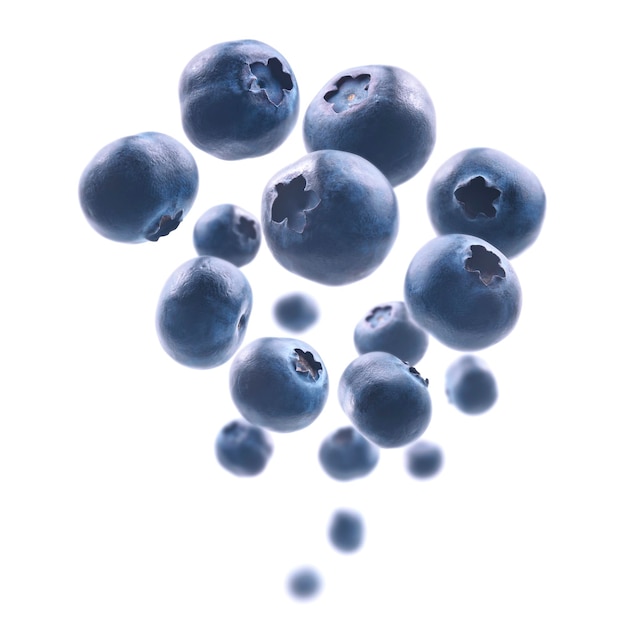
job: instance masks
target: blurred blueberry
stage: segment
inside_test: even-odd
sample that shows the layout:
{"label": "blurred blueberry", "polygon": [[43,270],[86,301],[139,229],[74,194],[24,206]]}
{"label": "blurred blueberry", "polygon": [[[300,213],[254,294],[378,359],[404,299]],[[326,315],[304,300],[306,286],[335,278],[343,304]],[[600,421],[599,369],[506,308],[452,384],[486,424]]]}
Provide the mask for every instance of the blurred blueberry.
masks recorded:
{"label": "blurred blueberry", "polygon": [[222,428],[217,437],[215,447],[216,455],[219,462],[225,469],[237,476],[256,476],[264,470],[273,452],[273,445],[268,433],[262,429],[242,420],[233,420]]}
{"label": "blurred blueberry", "polygon": [[475,355],[468,354],[460,357],[448,367],[445,377],[445,389],[448,400],[462,412],[469,414],[478,414],[488,411],[495,403],[498,396],[497,382],[493,373],[485,361]]}
{"label": "blurred blueberry", "polygon": [[362,545],[364,537],[364,525],[362,516],[354,511],[346,510],[338,510],[333,514],[329,528],[329,538],[333,546],[338,550],[342,552],[353,552],[359,549]]}
{"label": "blurred blueberry", "polygon": [[318,594],[321,589],[322,580],[317,570],[311,567],[301,567],[290,574],[287,582],[288,590],[294,598],[303,600],[312,598]]}
{"label": "blurred blueberry", "polygon": [[319,317],[319,308],[316,300],[308,294],[298,292],[285,295],[279,298],[275,303],[273,311],[275,320],[280,326],[289,331],[296,332],[303,332],[315,324]]}
{"label": "blurred blueberry", "polygon": [[431,442],[425,441],[420,439],[406,449],[406,459],[407,469],[411,476],[420,479],[430,478],[436,475],[441,469],[443,462],[443,453],[441,447]]}
{"label": "blurred blueberry", "polygon": [[319,449],[318,458],[323,469],[331,477],[340,481],[347,481],[363,477],[371,473],[378,463],[380,455],[378,447],[363,436],[352,426],[346,426],[338,429],[324,439]]}

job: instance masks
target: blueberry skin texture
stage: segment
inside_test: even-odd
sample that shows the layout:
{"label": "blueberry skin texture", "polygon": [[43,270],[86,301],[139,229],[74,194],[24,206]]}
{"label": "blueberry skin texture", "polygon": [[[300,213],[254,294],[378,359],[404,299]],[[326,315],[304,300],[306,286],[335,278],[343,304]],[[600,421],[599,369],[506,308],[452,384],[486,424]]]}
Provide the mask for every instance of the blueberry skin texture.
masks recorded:
{"label": "blueberry skin texture", "polygon": [[194,226],[193,237],[193,244],[198,255],[206,255],[219,257],[241,267],[251,262],[258,253],[261,243],[261,229],[259,220],[251,213],[238,206],[226,203],[211,207],[199,217]]}
{"label": "blueberry skin texture", "polygon": [[398,204],[393,188],[385,176],[367,160],[355,154],[334,150],[323,150],[309,153],[277,173],[267,184],[263,193],[261,221],[266,242],[275,259],[290,272],[319,283],[329,285],[342,285],[358,281],[371,274],[386,258],[396,238],[398,230]]}
{"label": "blueberry skin texture", "polygon": [[292,572],[287,581],[287,586],[290,593],[294,598],[301,600],[311,599],[319,593],[321,589],[322,581],[318,571],[310,567],[303,567]]}
{"label": "blueberry skin texture", "polygon": [[433,477],[439,473],[443,464],[443,453],[441,447],[429,441],[419,440],[406,449],[406,464],[409,474],[413,477],[419,479],[428,479]]}
{"label": "blueberry skin texture", "polygon": [[249,343],[239,350],[231,363],[230,376],[230,388],[232,400],[244,418],[254,425],[276,432],[287,433],[302,429],[311,424],[321,412],[327,400],[329,385],[326,367],[316,351],[308,344],[300,340],[282,337],[261,337]]}
{"label": "blueberry skin texture", "polygon": [[299,110],[299,90],[293,71],[284,57],[272,47],[260,41],[246,39],[215,44],[193,57],[183,70],[179,83],[179,96],[183,128],[190,141],[199,149],[223,160],[237,160],[262,156],[271,152],[284,142],[295,126]]}
{"label": "blueberry skin texture", "polygon": [[352,425],[338,429],[323,440],[318,453],[319,462],[325,472],[332,478],[339,481],[348,481],[364,477],[371,473],[379,462],[380,454],[378,447],[364,437]]}
{"label": "blueberry skin texture", "polygon": [[305,293],[296,292],[283,296],[276,301],[273,309],[274,317],[277,323],[286,330],[294,332],[302,332],[313,326],[317,321],[319,317],[319,307],[316,300],[309,295]]}
{"label": "blueberry skin texture", "polygon": [[446,346],[462,351],[471,351],[486,348],[500,341],[512,331],[520,315],[522,300],[522,294],[518,277],[506,256],[491,244],[479,238],[462,234],[450,234],[435,237],[425,244],[415,255],[410,264],[405,277],[405,302],[410,314],[419,326]]}
{"label": "blueberry skin texture", "polygon": [[445,391],[450,403],[457,407],[462,412],[468,414],[478,414],[486,412],[496,403],[498,396],[497,382],[493,373],[485,361],[475,355],[462,355],[446,369],[445,382]]}
{"label": "blueberry skin texture", "polygon": [[116,242],[133,243],[155,241],[175,230],[193,205],[198,191],[199,175],[196,163],[190,152],[174,138],[158,132],[146,132],[115,140],[98,151],[83,171],[79,183],[79,199],[83,212],[91,226],[101,235]]}
{"label": "blueberry skin texture", "polygon": [[427,195],[427,208],[432,225],[438,234],[464,233],[476,236],[488,241],[510,258],[515,257],[534,243],[540,232],[544,220],[546,207],[546,196],[540,181],[532,171],[503,152],[488,148],[480,147],[459,152],[443,164],[435,173],[430,183]]}
{"label": "blueberry skin texture", "polygon": [[428,345],[428,334],[415,323],[409,314],[404,301],[391,301],[379,305],[370,310],[356,325],[353,336],[354,345],[359,354],[376,351],[383,351],[393,354],[402,360],[412,365],[420,361],[426,352]]}
{"label": "blueberry skin texture", "polygon": [[415,176],[423,167],[434,149],[436,134],[436,118],[434,106],[426,89],[416,77],[401,68],[385,65],[366,65],[349,69],[336,75],[327,82],[308,105],[303,122],[303,132],[305,145],[308,151],[327,149],[343,150],[360,155],[377,166],[395,187]]}
{"label": "blueberry skin texture", "polygon": [[168,278],[162,290],[157,304],[156,323],[157,333],[162,346],[173,359],[188,367],[203,369],[217,367],[230,359],[243,341],[252,308],[252,291],[247,278],[236,266],[218,257],[198,256],[179,266]]}
{"label": "blueberry skin texture", "polygon": [[355,427],[362,435],[381,448],[393,448],[407,445],[423,434],[430,422],[432,407],[427,381],[413,368],[394,355],[384,352],[371,352],[359,356],[348,365],[341,376],[338,389],[339,400],[343,410]]}
{"label": "blueberry skin texture", "polygon": [[222,428],[216,439],[215,448],[216,456],[221,466],[236,476],[246,477],[256,476],[264,470],[273,452],[273,444],[267,432],[243,420],[234,420]]}
{"label": "blueberry skin texture", "polygon": [[328,531],[330,543],[339,551],[346,553],[354,552],[361,548],[364,538],[364,524],[362,516],[356,512],[347,510],[336,510],[332,516]]}

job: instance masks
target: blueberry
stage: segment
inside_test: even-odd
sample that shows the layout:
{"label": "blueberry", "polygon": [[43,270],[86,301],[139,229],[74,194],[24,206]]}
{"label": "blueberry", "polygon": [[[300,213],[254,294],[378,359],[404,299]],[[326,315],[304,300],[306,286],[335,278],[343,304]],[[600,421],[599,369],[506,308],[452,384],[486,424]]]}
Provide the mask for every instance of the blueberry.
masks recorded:
{"label": "blueberry", "polygon": [[412,365],[418,362],[424,355],[428,346],[428,334],[417,325],[409,314],[404,301],[391,301],[379,305],[371,309],[356,325],[353,336],[354,344],[359,354],[376,351],[383,351],[393,354],[402,360]]}
{"label": "blueberry", "polygon": [[308,294],[297,292],[285,295],[279,298],[275,303],[273,311],[276,322],[282,327],[287,330],[295,332],[301,332],[306,330],[315,324],[319,317],[319,308],[316,300]]}
{"label": "blueberry", "polygon": [[193,57],[183,70],[179,84],[179,95],[183,128],[190,141],[198,148],[222,160],[235,160],[261,156],[269,153],[283,143],[295,126],[299,109],[299,89],[291,68],[284,57],[273,48],[262,42],[254,40],[238,40],[215,44]]}
{"label": "blueberry", "polygon": [[407,181],[421,170],[433,151],[436,135],[436,119],[434,107],[428,92],[417,78],[402,68],[384,65],[367,65],[350,69],[337,74],[326,83],[310,103],[305,113],[303,124],[304,139],[307,150],[333,149],[351,152],[362,156],[378,167],[394,186]]}
{"label": "blueberry", "polygon": [[248,280],[236,266],[218,257],[198,256],[184,263],[173,272],[164,285],[158,301],[156,319],[157,333],[162,346],[171,357],[183,365],[196,368],[211,368],[221,365],[230,359],[243,341],[252,306],[252,292]]}
{"label": "blueberry", "polygon": [[322,583],[320,575],[317,570],[311,567],[305,566],[298,569],[292,572],[288,579],[287,584],[289,592],[297,599],[309,599],[315,596],[320,592]]}
{"label": "blueberry", "polygon": [[215,447],[216,455],[219,462],[225,469],[237,476],[256,476],[264,470],[273,452],[273,444],[267,432],[262,429],[242,420],[234,420],[222,428],[217,437]]}
{"label": "blueberry", "polygon": [[176,229],[191,207],[197,195],[199,180],[198,168],[192,155],[181,143],[167,135],[155,132],[147,132],[118,139],[103,147],[86,166],[79,181],[79,198],[82,209],[89,223],[102,236],[118,242],[135,243],[154,241]]}
{"label": "blueberry", "polygon": [[338,429],[324,439],[319,449],[318,458],[323,469],[331,477],[340,481],[347,481],[363,477],[371,473],[378,463],[380,454],[378,448],[351,426],[346,426]]}
{"label": "blueberry", "polygon": [[353,552],[359,549],[362,545],[364,537],[364,524],[362,516],[354,511],[346,510],[336,510],[332,516],[329,528],[329,538],[332,545],[338,550],[342,552]]}
{"label": "blueberry", "polygon": [[231,204],[221,204],[212,207],[199,217],[195,224],[193,234],[193,244],[198,255],[207,255],[219,257],[228,261],[239,267],[246,265],[254,259],[260,249],[261,239],[261,230],[259,221],[253,214],[238,206]]}
{"label": "blueberry", "polygon": [[512,265],[502,252],[482,239],[463,234],[450,234],[435,237],[428,242],[416,253],[409,266],[405,279],[405,302],[411,315],[418,325],[446,346],[463,351],[479,350],[495,344],[509,334],[517,322],[521,308],[522,297],[520,284]]}
{"label": "blueberry", "polygon": [[540,181],[533,172],[503,152],[487,148],[473,148],[455,154],[438,169],[431,180],[427,196],[428,213],[435,231],[439,234],[463,233],[479,237],[489,242],[511,259],[530,246],[538,237],[544,218],[546,206],[546,197]]}
{"label": "blueberry", "polygon": [[301,429],[312,423],[322,411],[328,396],[328,377],[326,368],[316,351],[305,342],[290,338],[263,337],[250,342],[237,353],[231,364],[230,375],[230,388],[232,399],[243,417],[253,424],[273,431],[286,433]]}
{"label": "blueberry", "polygon": [[329,285],[340,285],[357,281],[369,275],[383,262],[395,241],[398,230],[398,207],[395,192],[386,177],[372,164],[358,155],[334,150],[324,150],[309,153],[277,173],[267,184],[263,195],[261,220],[266,241],[276,260],[288,270],[310,280]]}
{"label": "blueberry", "polygon": [[409,474],[415,478],[422,479],[430,478],[439,473],[443,464],[443,453],[441,447],[431,442],[420,439],[406,449],[406,463]]}
{"label": "blueberry", "polygon": [[375,444],[384,448],[400,447],[410,443],[424,433],[429,424],[431,416],[431,402],[427,381],[411,366],[392,354],[384,352],[371,352],[359,356],[348,365],[341,376],[338,389],[339,399],[342,408],[359,432]]}
{"label": "blueberry", "polygon": [[469,414],[478,414],[488,411],[495,403],[498,396],[497,382],[493,373],[485,361],[475,355],[466,354],[460,357],[451,364],[446,371],[445,380],[445,389],[448,400],[462,412]]}

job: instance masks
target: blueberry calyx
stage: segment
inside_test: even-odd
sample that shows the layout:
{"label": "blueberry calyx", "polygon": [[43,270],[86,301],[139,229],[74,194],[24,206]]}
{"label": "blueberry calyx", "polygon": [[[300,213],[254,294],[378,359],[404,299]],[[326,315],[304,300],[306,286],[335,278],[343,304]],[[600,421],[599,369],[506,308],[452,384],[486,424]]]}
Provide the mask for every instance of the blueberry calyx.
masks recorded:
{"label": "blueberry calyx", "polygon": [[500,263],[500,258],[493,252],[486,250],[485,246],[477,245],[470,245],[471,254],[465,261],[465,269],[470,272],[476,272],[484,285],[488,285],[497,278],[505,278],[506,274]]}
{"label": "blueberry calyx", "polygon": [[327,92],[324,96],[324,99],[331,104],[333,109],[337,114],[347,110],[351,107],[357,105],[368,97],[368,93],[371,76],[368,74],[360,74],[355,78],[351,76],[344,76],[336,82],[336,89]]}
{"label": "blueberry calyx", "polygon": [[253,92],[264,91],[269,101],[273,104],[278,107],[284,99],[284,91],[290,91],[293,87],[293,81],[290,74],[284,71],[282,63],[277,58],[273,57],[268,60],[267,64],[260,62],[251,63],[249,67],[253,77],[249,89]]}
{"label": "blueberry calyx", "polygon": [[312,190],[306,190],[306,181],[303,175],[299,175],[287,183],[278,183],[275,188],[276,193],[276,197],[272,205],[271,213],[273,222],[280,223],[286,221],[287,227],[301,234],[304,230],[306,225],[306,213],[316,208],[320,202],[319,196]]}
{"label": "blueberry calyx", "polygon": [[430,386],[429,385],[429,379],[424,377],[417,371],[415,367],[411,366],[409,366],[409,372],[416,377],[421,380],[426,387]]}
{"label": "blueberry calyx", "polygon": [[492,218],[496,216],[496,209],[493,204],[501,195],[501,191],[495,187],[489,186],[484,177],[478,176],[473,178],[465,184],[459,186],[454,192],[454,196],[461,205],[467,216],[473,219],[477,217],[481,214],[488,218]]}
{"label": "blueberry calyx", "polygon": [[376,307],[366,316],[365,320],[369,323],[372,328],[376,328],[381,324],[383,324],[387,322],[391,316],[392,311],[392,307],[388,305],[380,307]]}
{"label": "blueberry calyx", "polygon": [[241,216],[236,226],[236,230],[240,233],[245,240],[253,239],[257,239],[257,230],[254,221]]}
{"label": "blueberry calyx", "polygon": [[322,369],[322,364],[318,361],[316,361],[313,355],[310,351],[304,351],[299,348],[295,348],[294,351],[297,355],[296,364],[296,371],[310,375],[313,380],[317,380],[319,377],[319,373]]}
{"label": "blueberry calyx", "polygon": [[145,236],[147,240],[155,242],[161,237],[167,235],[174,230],[180,225],[182,219],[183,211],[180,210],[172,217],[165,215],[160,218],[156,231]]}

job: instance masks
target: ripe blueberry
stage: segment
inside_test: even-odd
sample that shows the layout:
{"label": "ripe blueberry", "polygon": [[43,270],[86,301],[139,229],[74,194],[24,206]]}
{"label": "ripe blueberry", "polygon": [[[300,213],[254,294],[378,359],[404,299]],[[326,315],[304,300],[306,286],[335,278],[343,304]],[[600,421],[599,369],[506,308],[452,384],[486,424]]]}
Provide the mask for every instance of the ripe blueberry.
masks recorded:
{"label": "ripe blueberry", "polygon": [[263,195],[261,220],[267,244],[275,258],[286,269],[307,279],[330,285],[340,285],[357,281],[371,274],[387,256],[396,238],[398,230],[398,207],[395,192],[386,177],[372,164],[358,155],[334,150],[323,150],[310,153],[278,172],[267,184]]}
{"label": "ripe blueberry", "polygon": [[446,346],[459,350],[468,351],[485,348],[503,339],[514,327],[520,314],[522,297],[519,281],[510,261],[494,246],[479,238],[462,234],[450,234],[435,237],[428,242],[416,253],[409,266],[405,279],[405,302],[411,315],[418,325]]}
{"label": "ripe blueberry", "polygon": [[338,429],[324,439],[319,449],[318,458],[323,469],[331,477],[340,481],[347,481],[368,475],[378,464],[380,453],[378,447],[365,438],[353,426],[346,426]]}
{"label": "ripe blueberry", "polygon": [[295,126],[299,109],[299,91],[295,76],[285,58],[276,50],[264,43],[254,40],[238,40],[215,44],[193,57],[183,70],[179,84],[179,95],[183,127],[188,138],[198,148],[220,159],[235,160],[261,156],[270,152],[282,144]]}
{"label": "ripe blueberry", "polygon": [[156,322],[158,336],[162,346],[171,357],[183,365],[196,368],[210,368],[218,366],[230,359],[243,341],[252,306],[252,291],[247,279],[236,266],[218,257],[198,256],[182,264],[170,275],[161,292],[157,305]]}
{"label": "ripe blueberry", "polygon": [[433,226],[437,234],[463,233],[479,237],[489,242],[510,258],[516,256],[532,244],[538,237],[545,216],[546,198],[541,183],[533,172],[509,156],[497,150],[486,148],[472,148],[458,153],[445,162],[435,173],[430,183],[427,196],[427,208]]}
{"label": "ripe blueberry", "polygon": [[268,433],[264,430],[243,420],[234,420],[222,428],[217,437],[215,446],[216,456],[220,464],[227,470],[237,476],[256,476],[264,470],[273,452],[273,445]]}
{"label": "ripe blueberry", "polygon": [[193,234],[193,241],[196,252],[200,255],[207,255],[219,257],[228,261],[239,267],[246,265],[254,259],[259,250],[261,242],[261,232],[259,220],[251,213],[242,208],[232,204],[222,204],[211,207],[199,217],[195,224]]}
{"label": "ripe blueberry", "polygon": [[306,293],[297,292],[281,296],[275,303],[273,311],[276,322],[282,327],[287,330],[295,332],[301,332],[306,330],[317,322],[319,315],[319,308],[316,300]]}
{"label": "ripe blueberry", "polygon": [[437,444],[420,439],[406,449],[406,463],[409,474],[414,477],[420,479],[426,479],[435,476],[441,469],[443,462],[443,453],[441,448]]}
{"label": "ripe blueberry", "polygon": [[411,366],[392,354],[384,352],[369,352],[354,359],[345,369],[340,380],[338,390],[340,404],[346,414],[360,433],[378,446],[388,448],[404,446],[416,439],[426,430],[431,418],[431,401],[428,389],[428,382]]}
{"label": "ripe blueberry", "polygon": [[197,166],[191,153],[178,141],[167,135],[154,131],[121,138],[103,147],[88,164],[82,173],[79,184],[79,198],[82,209],[90,225],[104,237],[118,242],[133,243],[155,241],[176,229],[191,207],[197,195],[199,179]]}
{"label": "ripe blueberry", "polygon": [[495,403],[498,396],[498,391],[495,377],[485,361],[475,355],[468,354],[460,357],[451,364],[446,371],[445,380],[445,389],[448,400],[462,412],[469,414],[478,414],[488,411]]}
{"label": "ripe blueberry", "polygon": [[303,600],[312,598],[318,594],[321,589],[321,578],[317,570],[311,567],[301,567],[290,574],[287,583],[288,589],[294,598]]}
{"label": "ripe blueberry", "polygon": [[305,113],[303,125],[304,140],[307,150],[335,149],[355,153],[372,162],[395,186],[410,179],[425,165],[433,150],[436,136],[436,123],[434,106],[428,93],[420,81],[410,73],[400,68],[386,65],[367,65],[350,69],[337,74],[326,83],[310,103]]}
{"label": "ripe blueberry", "polygon": [[329,538],[332,545],[338,550],[342,552],[353,552],[359,549],[362,545],[364,537],[364,524],[362,516],[354,511],[346,510],[336,510],[333,515],[329,527]]}
{"label": "ripe blueberry", "polygon": [[428,334],[419,327],[408,313],[405,303],[401,301],[391,301],[379,305],[371,309],[356,325],[353,336],[354,344],[359,354],[376,351],[383,351],[393,354],[402,360],[412,365],[418,362],[424,355],[428,346]]}
{"label": "ripe blueberry", "polygon": [[288,338],[263,337],[250,342],[237,353],[231,364],[230,375],[230,390],[233,401],[243,417],[253,424],[273,431],[286,433],[301,429],[312,423],[322,411],[328,396],[328,377],[326,368],[316,351],[304,341]]}

